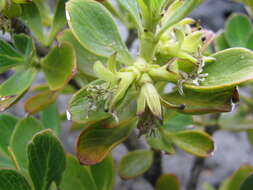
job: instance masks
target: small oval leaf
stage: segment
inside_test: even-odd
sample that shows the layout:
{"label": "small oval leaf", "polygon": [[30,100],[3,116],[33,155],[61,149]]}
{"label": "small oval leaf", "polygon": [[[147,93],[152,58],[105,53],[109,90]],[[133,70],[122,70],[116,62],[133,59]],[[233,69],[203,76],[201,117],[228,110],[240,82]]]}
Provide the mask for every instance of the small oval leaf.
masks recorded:
{"label": "small oval leaf", "polygon": [[151,166],[153,162],[153,152],[149,150],[138,150],[129,153],[123,157],[120,161],[119,166],[119,174],[122,179],[130,179],[141,175],[147,171]]}
{"label": "small oval leaf", "polygon": [[57,186],[59,186],[63,171],[65,170],[66,162],[65,153],[63,148],[60,142],[57,137],[53,135],[51,130],[47,129],[36,134],[28,145],[27,149],[27,153],[29,162],[28,166],[29,172],[36,190],[48,190],[52,182],[55,182]]}
{"label": "small oval leaf", "polygon": [[210,63],[208,63],[204,66],[203,73],[209,74],[202,83],[201,81],[199,86],[193,85],[184,85],[188,88],[190,88],[196,91],[204,91],[208,92],[213,91],[222,91],[225,89],[229,89],[234,87],[240,84],[248,81],[253,79],[253,52],[249,50],[242,48],[230,48],[232,49],[227,49],[211,55],[213,57],[217,60]]}
{"label": "small oval leaf", "polygon": [[173,143],[183,150],[191,154],[193,154],[200,157],[205,157],[210,156],[211,152],[212,154],[215,148],[214,146],[214,142],[210,136],[206,133],[198,131],[182,131],[184,132],[180,132],[171,134],[171,139]]}
{"label": "small oval leaf", "polygon": [[108,127],[106,123],[102,121],[94,126],[89,127],[82,132],[78,139],[77,146],[77,156],[79,160],[82,164],[88,165],[92,165],[96,164],[100,162],[110,153],[112,149],[125,140],[130,134],[132,129],[135,125],[133,125],[135,121],[135,118],[131,119],[129,119],[125,122],[120,123],[116,126],[112,128]]}
{"label": "small oval leaf", "polygon": [[10,145],[13,150],[14,153],[21,168],[27,168],[28,163],[26,149],[27,151],[27,143],[32,139],[33,135],[42,130],[43,130],[43,127],[41,123],[36,119],[32,117],[28,117],[23,119],[18,122],[13,133],[11,137]]}
{"label": "small oval leaf", "polygon": [[253,30],[252,29],[252,25],[250,19],[246,15],[242,15],[236,14],[234,15],[232,15],[228,20],[225,27],[225,36],[227,41],[231,48],[232,47],[247,47],[247,44],[249,37]]}
{"label": "small oval leaf", "polygon": [[179,180],[177,176],[172,174],[165,174],[161,176],[160,176],[157,181],[156,183],[155,190],[180,190],[180,184]]}
{"label": "small oval leaf", "polygon": [[62,179],[62,181],[60,185],[60,189],[63,190],[73,190],[73,188],[77,189],[78,190],[99,190],[96,185],[93,177],[89,167],[80,165],[80,164],[77,159],[73,156],[69,154],[67,156],[66,169],[63,174]]}
{"label": "small oval leaf", "polygon": [[56,47],[52,49],[49,53],[42,61],[42,68],[44,72],[50,88],[52,90],[62,89],[73,76],[75,72],[76,61],[76,57],[75,52],[72,46],[69,43],[63,42],[60,47]]}
{"label": "small oval leaf", "polygon": [[[73,0],[68,2],[66,7],[67,11],[67,17],[68,23],[72,32],[76,38],[85,48],[98,55],[109,57],[116,52],[118,53],[119,61],[130,64],[129,63],[132,59],[123,41],[122,40],[116,25],[111,15],[107,9],[101,4],[99,2],[87,0]],[[84,27],[88,25],[90,27]]]}

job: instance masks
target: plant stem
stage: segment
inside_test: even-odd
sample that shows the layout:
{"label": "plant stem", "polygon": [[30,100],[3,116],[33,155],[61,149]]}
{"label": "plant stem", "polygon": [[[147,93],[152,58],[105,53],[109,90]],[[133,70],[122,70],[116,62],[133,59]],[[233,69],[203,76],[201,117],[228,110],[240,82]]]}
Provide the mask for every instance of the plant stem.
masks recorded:
{"label": "plant stem", "polygon": [[148,63],[151,63],[154,56],[156,47],[158,42],[159,41],[155,40],[155,37],[152,31],[146,31],[141,35],[140,44],[140,56],[145,59]]}
{"label": "plant stem", "polygon": [[155,185],[158,179],[162,174],[162,155],[161,151],[159,151],[153,150],[154,156],[154,161],[152,167],[144,174],[144,178],[148,181],[149,181],[152,186],[155,187]]}
{"label": "plant stem", "polygon": [[[18,34],[23,33],[28,35],[31,36],[30,33],[29,28],[19,20],[15,18],[14,17],[11,21],[11,26],[13,30],[14,33]],[[39,57],[43,57],[48,54],[49,48],[44,46],[34,39],[35,41],[36,50]]]}
{"label": "plant stem", "polygon": [[11,147],[9,146],[8,148],[9,154],[17,170],[20,171],[21,169],[15,155]]}
{"label": "plant stem", "polygon": [[[198,185],[199,179],[200,176],[205,166],[205,164],[206,158],[204,158],[196,157],[193,162],[193,164],[190,173],[190,177],[188,180],[187,186],[186,189],[189,190],[196,190]],[[212,120],[216,120],[216,124],[207,126],[205,128],[205,132],[209,134],[211,136],[220,128],[218,124],[218,120],[220,116],[220,114],[213,114],[210,119]]]}
{"label": "plant stem", "polygon": [[129,29],[129,32],[126,42],[125,42],[127,47],[130,49],[131,49],[133,44],[137,37],[137,31],[134,29]]}

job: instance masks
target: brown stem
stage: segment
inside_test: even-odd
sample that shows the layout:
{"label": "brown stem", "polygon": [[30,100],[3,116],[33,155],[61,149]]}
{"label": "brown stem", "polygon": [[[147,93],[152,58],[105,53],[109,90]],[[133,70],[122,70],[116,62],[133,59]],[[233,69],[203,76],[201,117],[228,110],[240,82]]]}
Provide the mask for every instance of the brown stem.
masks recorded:
{"label": "brown stem", "polygon": [[154,159],[152,167],[144,174],[144,178],[154,187],[155,187],[155,185],[158,179],[162,174],[162,155],[161,151],[159,151],[153,150],[154,154]]}
{"label": "brown stem", "polygon": [[[192,167],[190,173],[190,178],[188,179],[187,188],[185,189],[190,190],[196,190],[197,188],[200,176],[205,166],[205,164],[206,158],[204,158],[196,157],[193,162]],[[216,122],[216,124],[212,126],[206,126],[205,128],[205,132],[212,136],[216,131],[220,128],[217,122]],[[211,116],[211,119],[216,119],[214,120],[218,121],[220,114],[215,114]]]}
{"label": "brown stem", "polygon": [[134,29],[130,29],[129,32],[126,42],[125,42],[127,47],[130,49],[131,49],[134,41],[136,40],[137,36],[137,31]]}
{"label": "brown stem", "polygon": [[[143,177],[154,187],[156,183],[157,180],[162,173],[162,153],[159,151],[157,151],[153,150],[154,154],[153,164],[152,165],[150,169],[145,173]],[[124,144],[129,151],[133,151],[138,149],[142,149],[146,146],[142,144],[140,140],[137,136],[137,132],[135,131],[133,131],[133,132],[124,143]]]}
{"label": "brown stem", "polygon": [[[23,33],[28,35],[31,36],[31,33],[28,27],[21,21],[19,19],[13,18],[11,21],[11,26],[14,33],[18,34]],[[42,57],[46,56],[49,50],[48,47],[46,47],[44,46],[35,39],[34,38],[35,44],[35,45],[37,53],[38,56]]]}

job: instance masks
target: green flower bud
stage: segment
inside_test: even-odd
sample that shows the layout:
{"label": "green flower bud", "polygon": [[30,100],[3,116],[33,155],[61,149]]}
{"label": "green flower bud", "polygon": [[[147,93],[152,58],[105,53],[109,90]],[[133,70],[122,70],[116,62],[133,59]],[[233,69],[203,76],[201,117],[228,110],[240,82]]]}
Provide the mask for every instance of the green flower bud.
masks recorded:
{"label": "green flower bud", "polygon": [[145,105],[147,105],[152,114],[158,118],[160,120],[162,120],[162,109],[160,100],[160,96],[152,82],[151,78],[146,74],[143,74],[142,78],[140,82],[141,83],[142,83],[141,89],[138,102],[138,109],[137,107],[138,113],[136,114],[140,114],[140,112],[144,112],[146,110],[143,108],[144,106],[140,104],[143,103],[145,99]]}
{"label": "green flower bud", "polygon": [[6,4],[6,0],[0,0],[0,11],[1,11],[5,8]]}
{"label": "green flower bud", "polygon": [[110,102],[109,111],[112,112],[113,112],[113,110],[117,105],[125,96],[128,90],[133,83],[136,78],[135,74],[132,72],[122,72],[118,74],[120,79],[120,81],[118,85],[118,88],[116,92],[113,97],[112,101]]}
{"label": "green flower bud", "polygon": [[114,74],[99,61],[95,62],[95,63],[93,67],[95,74],[96,72],[97,77],[107,82],[112,82],[116,81],[116,77],[115,74]]}

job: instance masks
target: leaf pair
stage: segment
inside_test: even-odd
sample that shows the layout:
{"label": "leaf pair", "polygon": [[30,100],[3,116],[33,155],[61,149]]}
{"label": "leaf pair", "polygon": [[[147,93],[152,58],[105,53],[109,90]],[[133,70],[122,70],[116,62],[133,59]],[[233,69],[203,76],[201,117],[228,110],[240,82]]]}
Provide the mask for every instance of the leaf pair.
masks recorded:
{"label": "leaf pair", "polygon": [[35,113],[45,108],[54,102],[58,96],[60,91],[63,89],[72,78],[74,76],[76,67],[76,59],[75,52],[73,48],[70,44],[64,42],[58,47],[53,48],[45,58],[41,62],[41,66],[46,78],[48,82],[49,89],[47,89],[29,98],[25,103],[25,111],[30,114]]}
{"label": "leaf pair", "polygon": [[[35,135],[32,140],[29,144],[27,148],[27,153],[29,161],[28,164],[28,168],[30,176],[34,185],[35,190],[48,190],[53,181],[58,185],[59,185],[62,173],[65,168],[65,154],[63,148],[60,143],[58,139],[54,136],[50,130],[46,130],[41,132],[40,132]],[[0,189],[10,189],[30,190],[32,189],[25,177],[20,173],[14,170],[2,169],[0,172]]]}

